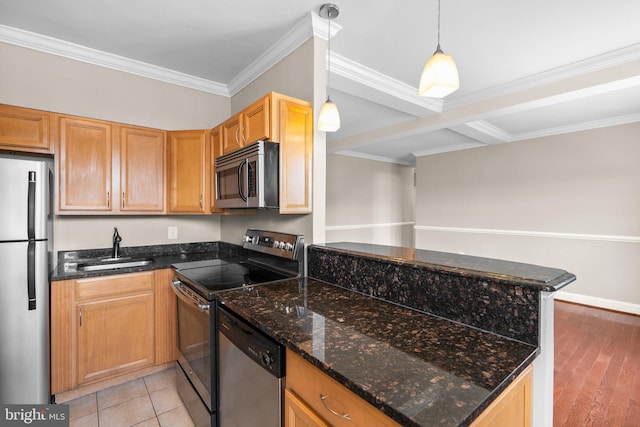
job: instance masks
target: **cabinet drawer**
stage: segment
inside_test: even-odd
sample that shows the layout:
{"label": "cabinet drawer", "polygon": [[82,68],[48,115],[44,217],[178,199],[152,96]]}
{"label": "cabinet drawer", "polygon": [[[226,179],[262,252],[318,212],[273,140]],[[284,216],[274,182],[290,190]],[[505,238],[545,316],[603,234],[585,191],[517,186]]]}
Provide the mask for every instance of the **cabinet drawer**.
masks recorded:
{"label": "cabinet drawer", "polygon": [[[291,351],[287,351],[286,359],[287,367],[286,375],[287,387],[292,390],[311,408],[330,424],[336,427],[371,426],[399,426],[399,424],[389,418],[373,406],[313,366]],[[348,420],[335,413],[347,415],[352,420]],[[320,399],[324,395],[324,402]]]}
{"label": "cabinet drawer", "polygon": [[75,281],[75,296],[76,300],[82,300],[117,295],[138,293],[144,291],[153,291],[154,287],[154,271],[147,272],[124,274],[109,276],[95,277],[83,279],[79,279]]}

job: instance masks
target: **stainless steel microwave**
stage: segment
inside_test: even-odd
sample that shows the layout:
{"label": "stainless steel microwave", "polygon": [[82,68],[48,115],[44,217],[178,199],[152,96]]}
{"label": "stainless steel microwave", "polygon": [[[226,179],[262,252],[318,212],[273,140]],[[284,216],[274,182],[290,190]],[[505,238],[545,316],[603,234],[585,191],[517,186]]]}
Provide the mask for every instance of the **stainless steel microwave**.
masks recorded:
{"label": "stainless steel microwave", "polygon": [[220,208],[279,208],[279,146],[278,142],[258,141],[242,148],[218,157],[215,161],[215,184],[216,206]]}

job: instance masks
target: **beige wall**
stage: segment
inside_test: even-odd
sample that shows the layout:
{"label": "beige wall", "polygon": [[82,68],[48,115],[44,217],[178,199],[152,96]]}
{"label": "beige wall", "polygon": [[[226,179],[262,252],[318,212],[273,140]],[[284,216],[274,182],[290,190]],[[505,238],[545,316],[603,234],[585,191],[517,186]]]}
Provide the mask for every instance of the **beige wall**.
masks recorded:
{"label": "beige wall", "polygon": [[[266,72],[232,98],[232,111],[237,112],[271,91],[277,92],[312,102],[314,98],[313,86],[315,69],[318,65],[314,62],[315,42],[311,39]],[[274,210],[259,211],[254,215],[240,215],[222,216],[221,221],[221,232],[222,240],[233,242],[239,241],[246,229],[250,227],[304,235],[307,243],[313,242],[313,217],[318,209],[324,208],[314,203],[314,213],[309,215],[280,215]],[[314,166],[324,152],[316,152],[314,153],[313,188],[314,193],[322,190],[316,183],[324,178],[324,172]],[[318,146],[318,135],[314,135],[314,146]]]}
{"label": "beige wall", "polygon": [[415,200],[414,171],[412,167],[330,153],[327,157],[327,199],[326,220],[327,224],[326,237],[327,242],[350,241],[398,246],[413,247],[414,207]]}
{"label": "beige wall", "polygon": [[[125,73],[0,42],[0,103],[39,109],[169,130],[209,128],[230,115],[230,100],[227,98]],[[109,246],[113,226],[119,226],[124,239],[123,246],[198,241],[220,240],[219,218],[215,216],[162,217],[158,216],[136,217],[113,217],[56,217],[54,221],[54,246],[55,251]],[[178,225],[179,240],[167,240],[167,225]]]}
{"label": "beige wall", "polygon": [[512,260],[561,268],[576,274],[578,280],[558,294],[558,298],[625,311],[640,312],[640,180],[640,138],[640,123],[612,127],[423,157],[417,159],[416,220],[416,247]]}

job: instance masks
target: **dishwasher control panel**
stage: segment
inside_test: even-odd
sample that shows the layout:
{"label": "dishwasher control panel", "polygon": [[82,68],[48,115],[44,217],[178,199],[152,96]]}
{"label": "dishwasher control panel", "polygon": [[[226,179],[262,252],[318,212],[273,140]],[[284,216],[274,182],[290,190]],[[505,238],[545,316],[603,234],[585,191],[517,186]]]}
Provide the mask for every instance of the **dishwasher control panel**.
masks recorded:
{"label": "dishwasher control panel", "polygon": [[224,334],[227,338],[232,343],[256,363],[276,377],[280,378],[285,376],[285,348],[259,330],[236,314],[232,312],[227,308],[222,305],[218,307],[218,329],[219,333]]}

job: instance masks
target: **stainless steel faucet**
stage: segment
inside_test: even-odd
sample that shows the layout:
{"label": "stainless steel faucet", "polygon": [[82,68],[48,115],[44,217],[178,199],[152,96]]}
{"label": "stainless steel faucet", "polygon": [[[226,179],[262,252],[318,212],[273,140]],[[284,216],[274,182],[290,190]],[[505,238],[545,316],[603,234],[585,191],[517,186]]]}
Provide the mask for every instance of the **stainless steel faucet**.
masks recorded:
{"label": "stainless steel faucet", "polygon": [[122,237],[119,235],[117,227],[114,227],[113,241],[112,254],[112,258],[117,259],[120,255],[120,242],[122,241]]}

